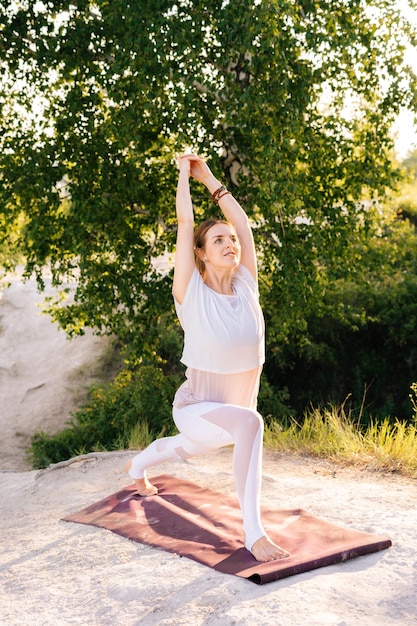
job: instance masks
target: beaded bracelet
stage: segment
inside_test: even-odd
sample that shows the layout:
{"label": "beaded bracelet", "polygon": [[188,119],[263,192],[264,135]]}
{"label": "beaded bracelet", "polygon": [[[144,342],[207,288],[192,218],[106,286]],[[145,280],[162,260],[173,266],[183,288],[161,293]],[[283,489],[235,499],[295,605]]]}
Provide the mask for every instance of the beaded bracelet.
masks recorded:
{"label": "beaded bracelet", "polygon": [[212,201],[217,204],[218,204],[219,200],[224,196],[231,193],[231,192],[227,190],[225,186],[221,185],[212,195]]}

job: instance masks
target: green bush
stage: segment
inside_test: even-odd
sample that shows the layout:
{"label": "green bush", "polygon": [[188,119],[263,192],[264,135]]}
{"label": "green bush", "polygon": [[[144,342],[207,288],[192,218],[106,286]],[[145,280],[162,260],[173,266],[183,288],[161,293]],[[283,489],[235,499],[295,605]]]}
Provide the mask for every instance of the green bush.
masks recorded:
{"label": "green bush", "polygon": [[409,422],[412,418],[409,391],[414,380],[417,367],[417,278],[413,272],[398,272],[395,276],[363,285],[346,281],[335,283],[323,302],[329,302],[327,315],[311,315],[307,318],[304,343],[269,344],[265,369],[265,374],[274,390],[288,389],[287,405],[294,409],[298,419],[302,420],[306,410],[311,406],[319,406],[325,402],[338,407],[349,397],[347,407],[365,427],[374,419],[382,421],[389,416],[394,422],[396,418]]}
{"label": "green bush", "polygon": [[34,434],[28,453],[32,465],[36,468],[42,468],[56,462],[70,458],[76,455],[99,450],[111,450],[129,447],[132,433],[136,430],[139,423],[146,426],[146,431],[151,440],[162,433],[169,434],[175,429],[172,419],[172,402],[175,391],[181,381],[178,374],[165,375],[162,369],[154,365],[143,365],[135,372],[123,370],[110,385],[94,387],[90,390],[88,402],[73,414],[73,418],[66,429],[52,436],[42,432]]}
{"label": "green bush", "polygon": [[290,409],[287,403],[289,396],[287,389],[275,389],[269,382],[264,374],[261,378],[260,389],[258,397],[258,410],[263,417],[267,425],[277,420],[282,425],[290,423],[291,419],[294,415],[294,411]]}

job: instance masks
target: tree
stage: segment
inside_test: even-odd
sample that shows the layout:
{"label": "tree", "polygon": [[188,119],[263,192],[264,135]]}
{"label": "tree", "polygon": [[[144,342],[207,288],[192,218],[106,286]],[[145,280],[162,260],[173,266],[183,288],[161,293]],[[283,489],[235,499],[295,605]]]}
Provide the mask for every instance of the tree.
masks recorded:
{"label": "tree", "polygon": [[[42,269],[48,265],[58,286],[75,277],[77,284],[73,301],[52,307],[52,313],[69,333],[81,332],[86,325],[126,338],[139,354],[157,345],[159,323],[172,312],[169,275],[154,266],[154,259],[172,250],[174,243],[175,153],[187,146],[211,156],[211,166],[238,196],[253,220],[260,255],[263,303],[268,321],[270,351],[278,359],[282,344],[294,340],[301,350],[308,341],[308,317],[325,314],[328,286],[336,279],[353,274],[358,266],[357,245],[371,234],[378,200],[399,181],[400,173],[392,161],[391,125],[402,106],[417,110],[416,78],[404,59],[405,46],[412,41],[412,31],[391,1],[299,0],[156,0],[151,3],[122,0],[46,0],[39,2],[1,2],[1,171],[0,212],[10,250],[17,248],[26,257],[26,275],[35,274],[42,286]],[[209,200],[197,186],[194,193],[199,217],[214,212]],[[19,227],[19,239],[10,236]]]}

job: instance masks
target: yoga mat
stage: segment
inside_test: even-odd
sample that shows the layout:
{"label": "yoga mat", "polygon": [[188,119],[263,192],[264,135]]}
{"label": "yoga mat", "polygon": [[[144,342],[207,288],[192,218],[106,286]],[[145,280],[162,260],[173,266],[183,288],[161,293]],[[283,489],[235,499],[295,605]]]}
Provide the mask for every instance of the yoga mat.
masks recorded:
{"label": "yoga mat", "polygon": [[229,496],[168,475],[160,475],[151,479],[159,490],[158,496],[142,497],[137,494],[133,484],[74,514],[67,516],[63,520],[105,528],[132,540],[187,557],[221,572],[246,578],[258,584],[262,584],[385,549],[392,545],[388,538],[336,525],[300,509],[288,510],[272,510],[262,507],[262,520],[271,539],[290,552],[290,557],[266,563],[259,563],[243,545],[243,532],[240,508],[237,499]]}

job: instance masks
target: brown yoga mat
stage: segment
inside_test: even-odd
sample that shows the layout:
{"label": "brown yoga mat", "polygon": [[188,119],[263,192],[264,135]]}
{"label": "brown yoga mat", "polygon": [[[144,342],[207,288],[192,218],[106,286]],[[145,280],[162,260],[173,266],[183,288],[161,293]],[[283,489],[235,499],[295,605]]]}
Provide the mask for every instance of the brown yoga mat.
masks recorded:
{"label": "brown yoga mat", "polygon": [[159,495],[150,497],[140,497],[132,485],[74,514],[67,516],[64,520],[105,528],[132,540],[187,557],[221,572],[246,578],[258,584],[262,584],[385,549],[392,545],[388,538],[336,525],[300,509],[290,510],[276,510],[262,509],[262,520],[269,534],[274,541],[290,552],[291,557],[266,563],[259,563],[244,546],[241,514],[237,499],[171,476],[161,475],[151,479],[159,490]]}

